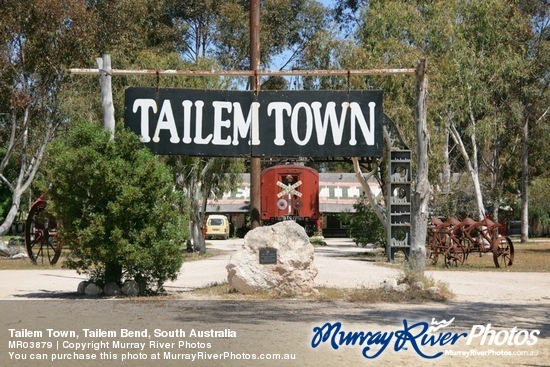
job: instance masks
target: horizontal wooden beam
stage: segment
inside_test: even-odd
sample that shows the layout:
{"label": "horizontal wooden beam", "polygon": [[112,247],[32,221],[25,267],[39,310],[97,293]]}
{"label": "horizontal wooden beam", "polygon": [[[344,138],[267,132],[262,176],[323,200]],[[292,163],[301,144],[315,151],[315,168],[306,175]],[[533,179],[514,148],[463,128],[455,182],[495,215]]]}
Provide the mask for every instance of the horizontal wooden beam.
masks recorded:
{"label": "horizontal wooden beam", "polygon": [[[151,69],[135,70],[113,69],[109,75],[133,75],[137,76],[142,75],[175,76],[238,76],[247,77],[259,75],[260,76],[352,76],[375,75],[406,74],[415,74],[416,69],[412,68],[405,68],[401,69],[350,69],[328,70],[268,70],[259,70],[255,71],[249,70],[159,70]],[[96,75],[103,71],[100,69],[72,68],[68,70],[70,74],[81,75]]]}

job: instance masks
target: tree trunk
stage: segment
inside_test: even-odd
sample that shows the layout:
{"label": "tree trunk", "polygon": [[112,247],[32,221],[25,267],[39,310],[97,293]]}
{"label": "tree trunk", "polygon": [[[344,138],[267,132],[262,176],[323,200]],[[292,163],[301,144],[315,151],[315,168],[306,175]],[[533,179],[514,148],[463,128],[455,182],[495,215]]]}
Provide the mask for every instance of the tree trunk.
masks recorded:
{"label": "tree trunk", "polygon": [[16,217],[19,211],[20,206],[20,202],[23,191],[17,190],[12,194],[12,204],[3,222],[0,226],[0,237],[4,235],[4,234],[8,232]]}
{"label": "tree trunk", "polygon": [[121,264],[117,261],[115,260],[116,261],[106,262],[105,265],[105,282],[106,284],[112,282],[114,282],[120,284],[122,279],[123,272],[123,268]]}
{"label": "tree trunk", "polygon": [[445,137],[443,149],[443,155],[444,163],[443,161],[442,184],[442,191],[446,194],[450,194],[451,180],[451,170],[449,156],[449,134],[450,136],[449,129],[450,119],[446,119],[445,126]]}
{"label": "tree trunk", "polygon": [[429,213],[428,208],[429,203],[430,187],[428,176],[428,148],[430,136],[427,127],[427,104],[428,78],[426,74],[427,61],[423,59],[419,61],[416,73],[416,98],[415,119],[417,142],[416,154],[417,158],[417,167],[416,180],[413,195],[412,223],[411,224],[411,244],[409,258],[413,271],[419,273],[423,273],[425,266],[427,226]]}
{"label": "tree trunk", "polygon": [[204,254],[206,253],[205,242],[202,229],[203,229],[202,221],[200,219],[196,218],[197,219],[193,220],[192,227],[193,244],[195,249],[198,249],[200,254]]}
{"label": "tree trunk", "polygon": [[[19,173],[16,182],[12,184],[0,173],[2,179],[9,187],[12,192],[12,203],[9,211],[6,217],[0,226],[0,237],[8,232],[19,211],[20,201],[23,194],[31,185],[41,163],[46,147],[58,125],[53,122],[48,122],[44,132],[44,136],[32,158],[28,162],[28,156],[29,114],[29,109],[27,106],[23,118],[23,133],[21,139],[22,146],[21,153]],[[16,124],[15,115],[12,119],[12,124]]]}
{"label": "tree trunk", "polygon": [[523,124],[522,160],[521,201],[521,242],[526,242],[529,238],[529,227],[528,204],[529,169],[528,159],[529,149],[529,137],[528,118],[526,117]]}
{"label": "tree trunk", "polygon": [[[459,148],[471,177],[474,187],[474,191],[476,199],[476,203],[478,208],[478,217],[481,221],[484,218],[485,214],[483,199],[479,177],[477,169],[477,164],[473,164],[458,131],[452,122],[449,127],[451,136]],[[475,145],[475,140],[473,142]]]}
{"label": "tree trunk", "polygon": [[360,166],[359,165],[358,159],[354,157],[352,160],[354,168],[355,173],[358,180],[362,187],[371,208],[374,212],[377,217],[385,230],[388,231],[388,226],[386,214],[385,210],[382,210],[378,204],[378,202],[368,183],[369,178],[373,176],[376,171],[378,170],[379,164],[376,164],[375,168],[368,174],[367,173],[367,178],[364,177]]}
{"label": "tree trunk", "polygon": [[110,54],[106,54],[101,58],[97,58],[96,62],[100,71],[100,80],[102,104],[104,115],[104,129],[110,132],[111,136],[111,140],[114,139],[115,129],[115,117],[113,100],[111,79],[112,75],[111,62]]}
{"label": "tree trunk", "polygon": [[202,210],[199,211],[198,216],[198,234],[200,238],[199,243],[199,253],[202,255],[206,254],[205,239],[203,234],[204,220],[206,216],[207,204],[210,191],[210,187],[205,184],[205,187],[201,186],[202,196],[202,202],[201,206]]}
{"label": "tree trunk", "polygon": [[485,216],[485,210],[483,201],[483,197],[481,189],[481,187],[479,179],[479,174],[477,170],[472,169],[470,164],[470,173],[473,181],[476,200],[477,205],[478,209],[478,214],[479,220],[483,220]]}

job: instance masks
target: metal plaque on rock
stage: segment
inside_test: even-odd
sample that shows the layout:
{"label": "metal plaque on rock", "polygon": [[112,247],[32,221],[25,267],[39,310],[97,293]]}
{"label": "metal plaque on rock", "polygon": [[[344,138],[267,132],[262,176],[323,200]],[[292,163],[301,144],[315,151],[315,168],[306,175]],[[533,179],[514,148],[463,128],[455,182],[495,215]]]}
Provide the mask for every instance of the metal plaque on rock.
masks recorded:
{"label": "metal plaque on rock", "polygon": [[277,262],[277,249],[273,248],[260,248],[259,251],[259,263],[262,264],[276,264]]}

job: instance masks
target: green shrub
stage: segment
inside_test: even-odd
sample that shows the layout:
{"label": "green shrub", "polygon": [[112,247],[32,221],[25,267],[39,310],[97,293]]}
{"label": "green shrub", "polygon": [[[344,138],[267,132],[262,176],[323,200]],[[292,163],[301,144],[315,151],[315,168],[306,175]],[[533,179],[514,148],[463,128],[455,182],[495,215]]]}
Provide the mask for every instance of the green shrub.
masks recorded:
{"label": "green shrub", "polygon": [[173,189],[174,185],[171,170],[149,151],[142,147],[137,135],[123,129],[117,130],[115,140],[110,142],[109,135],[98,124],[82,123],[68,128],[66,135],[58,137],[50,147],[46,165],[46,181],[49,186],[47,193],[50,200],[49,209],[60,223],[59,240],[72,251],[64,265],[90,275],[92,281],[102,284],[113,281],[120,283],[126,279],[134,279],[140,284],[143,293],[160,292],[165,281],[176,278],[183,261],[183,247],[188,235],[188,223],[182,213],[182,199]]}
{"label": "green shrub", "polygon": [[386,234],[384,228],[363,194],[354,205],[355,213],[350,216],[350,234],[354,241],[358,245],[365,246],[368,244],[372,244],[376,246],[384,246],[386,242]]}
{"label": "green shrub", "polygon": [[531,182],[529,190],[529,220],[535,232],[534,235],[539,235],[548,234],[550,231],[550,202],[548,199],[548,194],[550,191],[550,178],[536,178]]}

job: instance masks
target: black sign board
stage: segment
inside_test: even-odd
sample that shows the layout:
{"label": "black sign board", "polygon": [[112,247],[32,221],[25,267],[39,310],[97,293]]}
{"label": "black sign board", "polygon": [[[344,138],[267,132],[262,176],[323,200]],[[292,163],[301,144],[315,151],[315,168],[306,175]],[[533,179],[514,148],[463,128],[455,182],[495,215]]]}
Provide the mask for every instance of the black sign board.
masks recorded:
{"label": "black sign board", "polygon": [[276,264],[277,262],[277,249],[273,248],[260,248],[259,251],[259,263],[262,264]]}
{"label": "black sign board", "polygon": [[125,101],[125,124],[141,137],[143,143],[157,154],[208,156],[339,157],[378,157],[382,156],[383,140],[382,124],[383,114],[383,95],[381,91],[262,91],[256,94],[250,91],[227,91],[139,88],[126,88]]}

